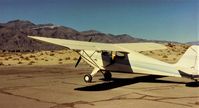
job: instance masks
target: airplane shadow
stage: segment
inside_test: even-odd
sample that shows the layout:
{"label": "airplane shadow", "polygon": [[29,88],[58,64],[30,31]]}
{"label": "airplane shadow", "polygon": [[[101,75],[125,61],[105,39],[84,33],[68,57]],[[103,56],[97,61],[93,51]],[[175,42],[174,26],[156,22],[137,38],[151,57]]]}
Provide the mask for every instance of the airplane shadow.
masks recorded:
{"label": "airplane shadow", "polygon": [[155,83],[169,83],[180,84],[184,84],[188,87],[197,87],[191,84],[187,85],[186,82],[169,81],[164,80],[160,80],[157,78],[161,78],[165,76],[148,75],[147,76],[143,76],[132,78],[112,78],[112,80],[108,82],[104,82],[99,84],[93,85],[77,88],[75,88],[75,90],[84,91],[103,91],[112,89],[128,85],[135,84],[140,82]]}

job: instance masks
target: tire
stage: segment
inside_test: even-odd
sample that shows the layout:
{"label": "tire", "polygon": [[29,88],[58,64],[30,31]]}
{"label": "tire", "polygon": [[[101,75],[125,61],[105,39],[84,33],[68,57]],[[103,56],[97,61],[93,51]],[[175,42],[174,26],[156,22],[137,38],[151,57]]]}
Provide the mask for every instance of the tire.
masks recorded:
{"label": "tire", "polygon": [[92,76],[90,74],[86,74],[84,77],[84,81],[87,83],[93,82],[92,81]]}
{"label": "tire", "polygon": [[112,76],[112,75],[110,71],[106,71],[104,74],[104,79],[107,81],[111,80]]}

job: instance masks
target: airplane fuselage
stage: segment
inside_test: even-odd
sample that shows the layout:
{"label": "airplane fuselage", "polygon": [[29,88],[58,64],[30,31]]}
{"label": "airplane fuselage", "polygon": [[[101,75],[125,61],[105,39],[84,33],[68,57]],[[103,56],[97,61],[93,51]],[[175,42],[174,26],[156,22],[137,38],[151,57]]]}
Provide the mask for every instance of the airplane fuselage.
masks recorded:
{"label": "airplane fuselage", "polygon": [[[138,73],[156,75],[171,76],[178,77],[182,77],[181,73],[179,72],[180,68],[181,67],[178,67],[173,64],[166,63],[162,61],[149,57],[134,51],[132,51],[129,53],[122,53],[119,55],[116,54],[113,60],[112,56],[112,52],[106,52],[88,51],[82,51],[80,52],[83,58],[87,63],[95,68],[99,68],[99,70],[107,70],[112,72],[131,73]],[[192,74],[194,73],[189,73]]]}

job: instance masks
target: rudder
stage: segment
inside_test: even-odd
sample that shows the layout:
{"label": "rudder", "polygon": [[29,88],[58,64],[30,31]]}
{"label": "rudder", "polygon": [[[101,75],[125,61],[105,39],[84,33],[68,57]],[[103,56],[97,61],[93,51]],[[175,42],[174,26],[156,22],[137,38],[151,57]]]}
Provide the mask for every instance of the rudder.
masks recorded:
{"label": "rudder", "polygon": [[195,75],[199,75],[199,46],[194,45],[190,47],[189,47],[182,57],[180,59],[175,65],[180,68],[181,68],[181,71],[183,71],[189,74]]}

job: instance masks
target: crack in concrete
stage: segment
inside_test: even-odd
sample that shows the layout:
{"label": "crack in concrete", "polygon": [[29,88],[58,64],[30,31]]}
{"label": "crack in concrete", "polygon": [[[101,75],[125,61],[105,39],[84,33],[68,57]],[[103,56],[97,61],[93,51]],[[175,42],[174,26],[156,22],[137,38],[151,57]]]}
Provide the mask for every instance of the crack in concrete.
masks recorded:
{"label": "crack in concrete", "polygon": [[38,99],[25,96],[19,95],[14,94],[9,92],[3,91],[0,90],[0,94],[1,93],[9,95],[23,98],[33,100],[39,102],[46,103],[57,104],[59,103],[45,101]]}
{"label": "crack in concrete", "polygon": [[[56,105],[59,104],[55,102],[51,102],[38,99],[30,97],[19,95],[9,92],[5,91],[8,90],[14,90],[22,88],[28,87],[30,86],[18,86],[14,87],[4,88],[0,89],[0,93],[13,96],[19,97],[32,100],[39,102],[45,103],[56,104]],[[31,85],[31,87],[32,87],[32,86]]]}
{"label": "crack in concrete", "polygon": [[[152,101],[166,103],[177,105],[179,105],[189,107],[193,107],[193,106],[189,104],[185,104],[173,102],[169,102],[165,100],[176,99],[192,98],[199,98],[199,96],[182,97],[165,97],[157,96],[142,94],[133,92],[131,93],[130,94],[135,94],[140,95],[140,97],[134,98],[128,98],[123,96],[128,96],[129,94],[127,94],[115,97],[108,99],[93,101],[90,103],[105,102],[109,101],[122,100],[143,100]],[[149,99],[147,98],[150,97]]]}
{"label": "crack in concrete", "polygon": [[179,85],[171,85],[169,86],[161,86],[157,87],[145,88],[144,92],[145,91],[149,91],[160,90],[164,90],[173,89],[177,87],[179,87]]}
{"label": "crack in concrete", "polygon": [[156,90],[169,89],[173,89],[177,87],[180,87],[180,85],[169,85],[167,86],[162,86],[148,87],[139,87],[135,88],[125,87],[122,88],[128,89],[139,90],[149,91],[152,90]]}
{"label": "crack in concrete", "polygon": [[80,104],[87,104],[93,106],[95,105],[89,102],[83,101],[74,101],[76,102],[66,103],[58,104],[54,106],[50,107],[51,108],[61,108],[66,107],[75,108],[75,105]]}

